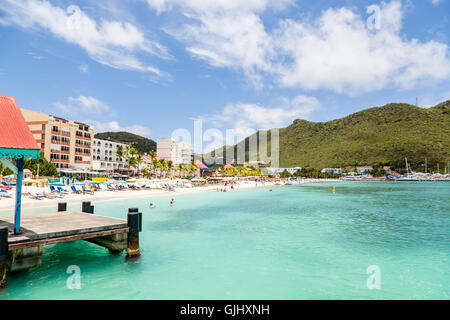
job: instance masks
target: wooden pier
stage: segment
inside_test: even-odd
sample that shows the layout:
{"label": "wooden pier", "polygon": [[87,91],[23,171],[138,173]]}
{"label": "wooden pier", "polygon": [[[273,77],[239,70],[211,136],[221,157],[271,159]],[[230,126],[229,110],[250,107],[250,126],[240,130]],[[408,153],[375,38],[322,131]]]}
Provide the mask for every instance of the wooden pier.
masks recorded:
{"label": "wooden pier", "polygon": [[42,259],[43,246],[77,240],[85,240],[107,248],[112,252],[120,252],[127,249],[127,257],[135,257],[140,256],[139,245],[139,234],[142,224],[142,214],[135,208],[129,209],[127,220],[101,216],[93,214],[93,206],[88,202],[83,202],[83,212],[65,211],[66,203],[58,203],[58,212],[22,215],[21,234],[14,234],[14,217],[0,217],[0,287],[6,285],[6,269],[10,272],[24,270],[41,265]]}

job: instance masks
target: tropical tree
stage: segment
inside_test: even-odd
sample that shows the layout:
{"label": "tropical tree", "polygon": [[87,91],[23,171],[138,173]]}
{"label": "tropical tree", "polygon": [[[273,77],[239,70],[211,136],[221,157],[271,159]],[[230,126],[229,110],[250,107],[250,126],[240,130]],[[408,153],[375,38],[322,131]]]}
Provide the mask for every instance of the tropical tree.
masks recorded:
{"label": "tropical tree", "polygon": [[120,160],[126,157],[125,156],[126,151],[122,145],[118,145],[116,151],[115,150],[115,154]]}
{"label": "tropical tree", "polygon": [[57,176],[58,173],[55,164],[51,162],[46,160],[43,153],[41,151],[40,155],[39,160],[32,159],[28,159],[24,161],[24,169],[28,169],[32,172],[33,176],[38,174],[37,169],[38,163],[39,165],[39,175],[42,176],[52,177]]}
{"label": "tropical tree", "polygon": [[136,166],[138,176],[140,172],[140,168],[144,160],[143,159],[143,155],[139,153],[135,156]]}
{"label": "tropical tree", "polygon": [[173,163],[172,161],[168,161],[167,164],[167,170],[169,174],[169,176],[172,171],[173,167]]}

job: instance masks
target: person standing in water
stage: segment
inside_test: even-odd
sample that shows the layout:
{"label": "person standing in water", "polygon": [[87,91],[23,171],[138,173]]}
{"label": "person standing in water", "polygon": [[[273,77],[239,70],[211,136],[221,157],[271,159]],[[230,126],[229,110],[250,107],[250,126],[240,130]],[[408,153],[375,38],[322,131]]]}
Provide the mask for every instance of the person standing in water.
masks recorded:
{"label": "person standing in water", "polygon": [[153,203],[150,203],[149,207],[152,208],[156,207],[154,206]]}

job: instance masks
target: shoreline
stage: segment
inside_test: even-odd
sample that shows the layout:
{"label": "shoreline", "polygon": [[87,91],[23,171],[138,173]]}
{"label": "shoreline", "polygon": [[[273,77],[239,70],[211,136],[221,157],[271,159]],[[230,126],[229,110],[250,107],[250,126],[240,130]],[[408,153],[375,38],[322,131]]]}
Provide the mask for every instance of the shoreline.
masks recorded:
{"label": "shoreline", "polygon": [[[212,185],[208,186],[188,188],[175,188],[176,191],[158,190],[141,190],[137,191],[133,190],[119,191],[114,192],[110,191],[97,191],[94,195],[86,194],[83,195],[71,193],[67,194],[64,198],[59,198],[38,200],[32,199],[27,196],[22,196],[22,209],[39,208],[55,206],[55,211],[58,202],[65,202],[68,204],[80,203],[84,201],[93,201],[98,202],[137,199],[149,197],[191,194],[201,192],[211,192],[216,191],[217,188],[227,188],[227,191],[230,191],[230,186],[225,187],[221,185]],[[3,198],[0,202],[0,216],[5,216],[6,212],[11,212],[13,214],[15,203],[15,197],[10,198]],[[249,182],[245,183],[241,182],[235,187],[234,191],[238,191],[242,189],[246,189],[268,187],[276,187],[275,183],[268,182],[255,184],[255,182]],[[320,182],[313,179],[302,181],[297,185],[315,182]],[[327,180],[326,182],[333,181],[331,180]]]}

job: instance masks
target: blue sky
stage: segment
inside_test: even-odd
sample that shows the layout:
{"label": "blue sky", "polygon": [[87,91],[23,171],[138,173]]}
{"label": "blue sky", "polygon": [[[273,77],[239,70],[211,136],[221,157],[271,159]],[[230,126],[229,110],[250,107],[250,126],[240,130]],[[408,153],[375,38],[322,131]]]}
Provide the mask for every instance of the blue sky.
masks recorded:
{"label": "blue sky", "polygon": [[127,130],[153,138],[169,137],[176,128],[193,129],[193,119],[203,119],[204,128],[233,129],[240,138],[254,130],[288,126],[296,117],[315,121],[327,121],[370,107],[392,102],[415,103],[418,96],[420,106],[427,107],[450,98],[450,54],[449,50],[450,0],[398,1],[337,1],[201,0],[141,0],[81,1],[0,0],[0,94],[15,96],[19,106],[93,124],[98,132],[108,130]]}

